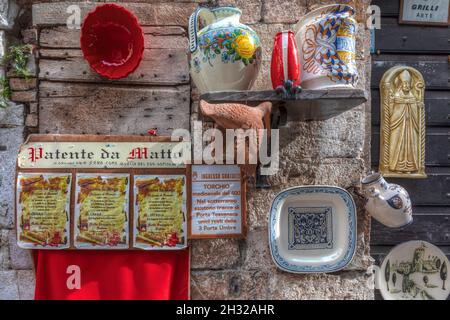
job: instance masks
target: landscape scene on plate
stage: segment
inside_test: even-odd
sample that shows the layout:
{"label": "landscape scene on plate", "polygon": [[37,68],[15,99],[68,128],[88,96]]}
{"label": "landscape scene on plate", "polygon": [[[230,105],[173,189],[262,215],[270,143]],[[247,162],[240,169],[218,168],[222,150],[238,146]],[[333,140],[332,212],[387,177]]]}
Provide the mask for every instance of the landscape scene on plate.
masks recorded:
{"label": "landscape scene on plate", "polygon": [[448,275],[448,266],[446,261],[442,261],[439,257],[428,253],[426,244],[422,243],[421,245],[415,248],[410,260],[401,260],[387,261],[384,271],[384,280],[386,284],[388,292],[393,295],[398,295],[400,299],[416,299],[433,300],[437,298],[433,295],[437,291],[447,291],[446,282]]}

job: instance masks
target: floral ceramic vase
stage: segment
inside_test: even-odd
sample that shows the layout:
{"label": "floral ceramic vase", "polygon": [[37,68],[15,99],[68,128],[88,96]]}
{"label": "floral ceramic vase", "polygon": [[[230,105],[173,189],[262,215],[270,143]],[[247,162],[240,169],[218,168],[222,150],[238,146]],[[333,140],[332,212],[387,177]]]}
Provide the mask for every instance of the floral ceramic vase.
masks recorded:
{"label": "floral ceramic vase", "polygon": [[387,227],[398,228],[403,227],[413,222],[411,200],[406,190],[402,187],[396,184],[388,184],[379,173],[374,173],[369,175],[362,180],[362,187],[366,201],[365,207],[372,217]]}
{"label": "floral ceramic vase", "polygon": [[[233,7],[218,7],[213,9],[199,8],[191,15],[189,22],[189,43],[191,55],[190,60],[190,72],[193,80],[201,94],[208,92],[246,90],[250,89],[259,71],[261,63],[261,45],[257,34],[249,27],[239,22],[241,11]],[[198,24],[204,25],[202,29],[198,30]]]}
{"label": "floral ceramic vase", "polygon": [[296,26],[295,38],[299,48],[299,52],[301,68],[301,78],[300,87],[308,89],[322,89],[336,87],[354,87],[358,77],[355,59],[355,36],[357,28],[356,22],[354,18],[355,12],[351,6],[335,4],[321,7],[307,14]]}

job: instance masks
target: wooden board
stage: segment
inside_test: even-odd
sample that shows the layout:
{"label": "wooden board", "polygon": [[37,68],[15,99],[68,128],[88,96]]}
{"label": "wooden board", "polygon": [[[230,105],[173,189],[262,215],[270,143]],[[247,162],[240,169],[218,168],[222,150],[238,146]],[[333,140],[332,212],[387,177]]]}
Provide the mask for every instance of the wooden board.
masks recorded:
{"label": "wooden board", "polygon": [[39,79],[49,80],[79,82],[126,83],[169,85],[185,84],[189,83],[189,74],[186,47],[187,41],[185,31],[179,27],[144,27],[145,48],[143,58],[138,68],[126,78],[114,81],[103,78],[93,71],[83,57],[80,47],[79,40],[80,34],[79,30],[72,30],[65,27],[55,27],[41,30],[40,42]]}
{"label": "wooden board", "polygon": [[402,242],[406,239],[413,240],[422,240],[427,241],[436,245],[448,245],[450,238],[450,212],[446,214],[436,213],[420,214],[416,213],[418,208],[413,208],[413,223],[405,228],[397,230],[393,233],[391,228],[386,227],[374,220],[372,220],[371,229],[372,227],[371,245],[395,245]]}
{"label": "wooden board", "polygon": [[[182,3],[177,2],[165,3],[124,3],[120,4],[134,13],[141,25],[174,25],[187,26],[189,15],[197,8],[197,3],[188,2]],[[33,4],[32,9],[32,19],[33,25],[38,26],[65,25],[71,13],[67,13],[68,6],[73,5],[79,6],[81,13],[81,22],[87,13],[98,5],[103,4],[98,2],[58,2],[56,3],[43,3]]]}
{"label": "wooden board", "polygon": [[[114,83],[170,85],[185,84],[189,84],[189,77],[187,57],[186,52],[175,49],[145,49],[143,59],[137,69],[127,77],[116,81],[111,81],[102,77],[92,70],[82,56],[81,50],[73,49],[62,51],[50,52],[45,50],[41,50],[41,57],[39,65],[39,78],[43,80],[78,82]],[[63,58],[60,54],[64,54]]]}
{"label": "wooden board", "polygon": [[[383,226],[373,220],[371,231],[371,256],[375,258],[377,266],[381,264],[382,260],[394,246],[406,241],[417,239],[427,240],[438,245],[450,259],[449,223],[446,219],[450,217],[450,160],[447,156],[450,152],[450,142],[448,136],[450,121],[448,117],[450,113],[449,103],[450,95],[450,77],[448,57],[450,50],[448,39],[449,29],[444,27],[424,27],[408,25],[398,25],[400,0],[373,0],[370,4],[379,6],[381,10],[382,22],[382,28],[376,31],[375,47],[380,50],[381,55],[372,55],[372,131],[377,132],[380,119],[379,81],[384,73],[391,67],[398,65],[406,65],[418,69],[423,75],[426,83],[425,100],[427,141],[426,148],[426,171],[429,177],[425,179],[399,179],[387,178],[388,182],[397,183],[405,187],[410,195],[414,206],[413,209],[414,223],[403,229],[391,229]],[[374,134],[371,142],[372,148],[371,155],[373,170],[377,170],[379,143],[379,136]],[[375,290],[376,298],[382,299],[378,290]]]}
{"label": "wooden board", "polygon": [[384,55],[372,55],[372,65],[371,88],[379,88],[379,84],[382,77],[385,72],[392,67],[400,65],[406,65],[415,68],[422,73],[425,81],[426,90],[436,89],[443,90],[450,90],[450,84],[449,80],[450,76],[449,64],[448,59],[448,55]]}
{"label": "wooden board", "polygon": [[[390,178],[386,178],[387,182],[398,184],[404,187],[408,192],[411,198],[413,205],[418,206],[450,206],[450,171],[448,167],[442,168],[442,172],[439,173],[433,172],[438,170],[430,170],[433,168],[428,167],[426,168],[427,178],[423,179],[412,179]],[[376,165],[371,169],[377,170]]]}
{"label": "wooden board", "polygon": [[372,2],[371,0],[371,5],[375,5],[381,8],[381,16],[384,17],[398,17],[400,5],[398,0],[387,0],[389,1],[383,0],[373,0]]}
{"label": "wooden board", "polygon": [[[450,128],[443,128],[437,127],[433,128],[429,127],[426,131],[425,158],[425,166],[450,166]],[[371,143],[372,147],[372,151],[371,155],[372,159],[372,164],[376,166],[379,162],[380,137],[379,132],[379,127],[372,127],[372,139]]]}
{"label": "wooden board", "polygon": [[381,18],[381,29],[375,30],[375,49],[383,53],[440,53],[445,54],[450,51],[450,44],[448,40],[449,29],[445,27],[434,27],[410,26],[398,25],[397,18]]}
{"label": "wooden board", "polygon": [[[182,27],[176,26],[168,26],[164,27],[158,26],[143,26],[144,40],[144,44],[145,48],[186,49],[187,43],[187,33]],[[43,28],[40,32],[39,44],[41,48],[50,48],[59,49],[63,48],[68,49],[70,48],[75,49],[80,49],[80,30],[74,29],[69,29],[65,26],[57,26],[51,28],[47,27]]]}
{"label": "wooden board", "polygon": [[[426,126],[450,126],[450,91],[435,91],[425,90],[425,98],[424,102],[425,106],[425,112],[426,118],[425,120]],[[380,121],[380,94],[378,89],[373,89],[371,94],[372,116],[372,125],[379,125]]]}
{"label": "wooden board", "polygon": [[91,134],[125,134],[146,135],[148,129],[157,128],[160,135],[168,135],[175,129],[179,128],[190,129],[190,89],[189,85],[173,87],[127,87],[110,85],[74,84],[41,81],[39,88],[39,117],[41,133]]}

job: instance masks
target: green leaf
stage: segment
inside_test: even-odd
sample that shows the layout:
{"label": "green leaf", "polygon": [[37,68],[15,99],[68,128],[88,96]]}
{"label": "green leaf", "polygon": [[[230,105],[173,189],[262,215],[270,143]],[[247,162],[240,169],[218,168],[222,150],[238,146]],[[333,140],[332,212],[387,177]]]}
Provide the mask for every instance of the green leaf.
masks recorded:
{"label": "green leaf", "polygon": [[234,61],[242,60],[240,59],[242,58],[238,55],[235,55]]}
{"label": "green leaf", "polygon": [[229,55],[231,55],[235,54],[235,50],[233,49],[229,49],[228,52]]}
{"label": "green leaf", "polygon": [[222,51],[218,48],[217,47],[214,51],[216,54],[220,54],[221,52]]}
{"label": "green leaf", "polygon": [[32,54],[33,46],[28,44],[26,45],[21,45],[13,46],[9,47],[4,56],[1,62],[1,64],[5,66],[10,65],[13,69],[16,76],[24,77],[27,81],[32,75],[27,66],[30,54]]}
{"label": "green leaf", "polygon": [[245,58],[242,59],[242,60],[245,66],[246,65],[247,67],[248,63],[248,60]]}
{"label": "green leaf", "polygon": [[5,108],[9,107],[10,103],[9,100],[11,96],[11,90],[10,88],[8,79],[4,77],[0,77],[0,83],[1,87],[0,94],[0,108]]}

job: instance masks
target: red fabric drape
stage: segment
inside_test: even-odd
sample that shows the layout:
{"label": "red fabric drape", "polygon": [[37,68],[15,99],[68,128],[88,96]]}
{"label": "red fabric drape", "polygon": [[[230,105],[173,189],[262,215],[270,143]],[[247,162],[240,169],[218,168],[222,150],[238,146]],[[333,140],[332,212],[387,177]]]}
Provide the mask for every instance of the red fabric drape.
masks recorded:
{"label": "red fabric drape", "polygon": [[[189,249],[184,250],[164,251],[109,251],[105,250],[85,251],[62,251],[38,250],[34,252],[36,275],[36,281],[35,300],[47,300],[51,299],[64,300],[127,300],[131,299],[144,300],[154,299],[158,300],[175,299],[183,300],[189,298]],[[66,273],[70,265],[78,266],[80,270],[80,289],[68,289],[67,280],[73,273]]]}

